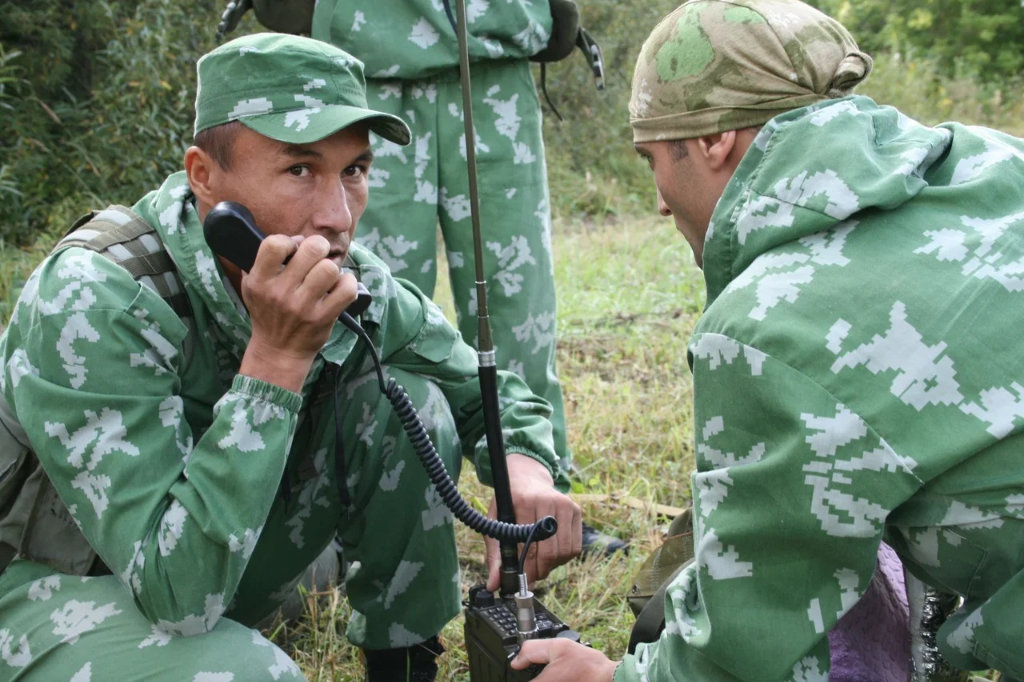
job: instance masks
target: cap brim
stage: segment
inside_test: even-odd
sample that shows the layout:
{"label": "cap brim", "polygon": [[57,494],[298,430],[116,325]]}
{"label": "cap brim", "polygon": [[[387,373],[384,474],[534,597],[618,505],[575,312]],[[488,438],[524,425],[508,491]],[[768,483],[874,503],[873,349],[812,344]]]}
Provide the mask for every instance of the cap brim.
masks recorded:
{"label": "cap brim", "polygon": [[400,145],[407,145],[411,139],[411,131],[400,117],[368,109],[343,105],[328,105],[320,107],[241,117],[237,120],[256,132],[279,141],[292,144],[306,144],[320,140],[356,123],[365,121],[371,131],[383,138]]}

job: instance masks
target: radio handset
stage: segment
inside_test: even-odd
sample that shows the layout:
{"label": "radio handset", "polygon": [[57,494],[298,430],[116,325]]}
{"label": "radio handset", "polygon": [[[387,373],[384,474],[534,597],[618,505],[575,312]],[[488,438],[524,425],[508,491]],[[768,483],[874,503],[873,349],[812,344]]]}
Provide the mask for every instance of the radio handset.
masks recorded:
{"label": "radio handset", "polygon": [[[208,213],[203,224],[204,236],[214,253],[225,258],[244,271],[248,272],[254,263],[260,243],[265,237],[264,233],[257,227],[250,211],[239,202],[223,201],[216,204]],[[355,319],[367,309],[372,300],[368,291],[362,283],[358,282],[357,299],[339,316],[339,320],[351,329],[353,325],[359,326]]]}

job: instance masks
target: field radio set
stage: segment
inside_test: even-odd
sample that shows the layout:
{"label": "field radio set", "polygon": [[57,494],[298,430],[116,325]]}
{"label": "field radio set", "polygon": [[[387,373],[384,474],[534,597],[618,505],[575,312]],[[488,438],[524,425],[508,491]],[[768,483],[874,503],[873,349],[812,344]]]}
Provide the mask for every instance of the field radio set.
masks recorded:
{"label": "field radio set", "polygon": [[466,600],[464,634],[472,682],[516,682],[533,679],[543,668],[535,665],[522,670],[513,670],[508,666],[524,640],[557,637],[564,637],[579,642],[579,633],[571,629],[534,599],[533,594],[527,589],[524,579],[522,589],[509,596],[492,593],[480,585],[472,587]]}

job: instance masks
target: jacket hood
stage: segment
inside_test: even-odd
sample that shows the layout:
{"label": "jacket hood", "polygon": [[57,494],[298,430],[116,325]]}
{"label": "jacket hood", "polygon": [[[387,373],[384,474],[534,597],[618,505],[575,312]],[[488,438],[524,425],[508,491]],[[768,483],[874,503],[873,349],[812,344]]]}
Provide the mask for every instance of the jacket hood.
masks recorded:
{"label": "jacket hood", "polygon": [[740,163],[713,212],[704,246],[703,263],[709,306],[725,287],[758,257],[776,247],[830,229],[873,209],[891,209],[906,203],[927,186],[926,173],[942,160],[953,142],[950,129],[925,127],[890,107],[878,105],[866,97],[852,96],[790,111],[767,122]]}

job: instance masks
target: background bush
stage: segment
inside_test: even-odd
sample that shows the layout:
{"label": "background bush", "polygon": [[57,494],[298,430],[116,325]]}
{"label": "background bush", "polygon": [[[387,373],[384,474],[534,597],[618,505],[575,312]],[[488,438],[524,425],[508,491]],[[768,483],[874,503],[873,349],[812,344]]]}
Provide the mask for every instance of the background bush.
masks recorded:
{"label": "background bush", "polygon": [[857,38],[862,47],[872,53],[893,53],[917,59],[926,58],[940,66],[937,70],[943,78],[967,78],[990,84],[1019,79],[1024,63],[1024,3],[1012,0],[811,0],[812,4],[840,20]]}
{"label": "background bush", "polygon": [[[0,0],[0,239],[0,244],[22,246],[60,234],[80,213],[115,202],[131,203],[181,165],[182,153],[192,137],[195,59],[214,46],[215,28],[225,0],[139,0],[94,0],[82,2]],[[1020,135],[1024,119],[1020,98],[1024,35],[1024,5],[993,0],[896,0],[814,0],[820,7],[842,19],[876,57],[876,72],[860,90],[930,123],[953,118],[1005,128]],[[546,105],[545,131],[555,219],[618,219],[627,213],[654,209],[654,193],[648,170],[632,152],[627,107],[633,65],[642,40],[658,20],[677,5],[677,0],[580,0],[582,21],[604,49],[606,86],[599,92],[580,53],[547,67],[544,82],[558,116]],[[250,12],[234,34],[261,30]]]}
{"label": "background bush", "polygon": [[0,235],[7,243],[26,244],[38,235],[63,231],[79,214],[112,202],[130,203],[181,165],[181,155],[191,136],[195,58],[212,47],[219,0],[121,2],[106,0],[70,3],[48,0],[34,3],[0,2],[0,78],[3,134],[0,138]]}

